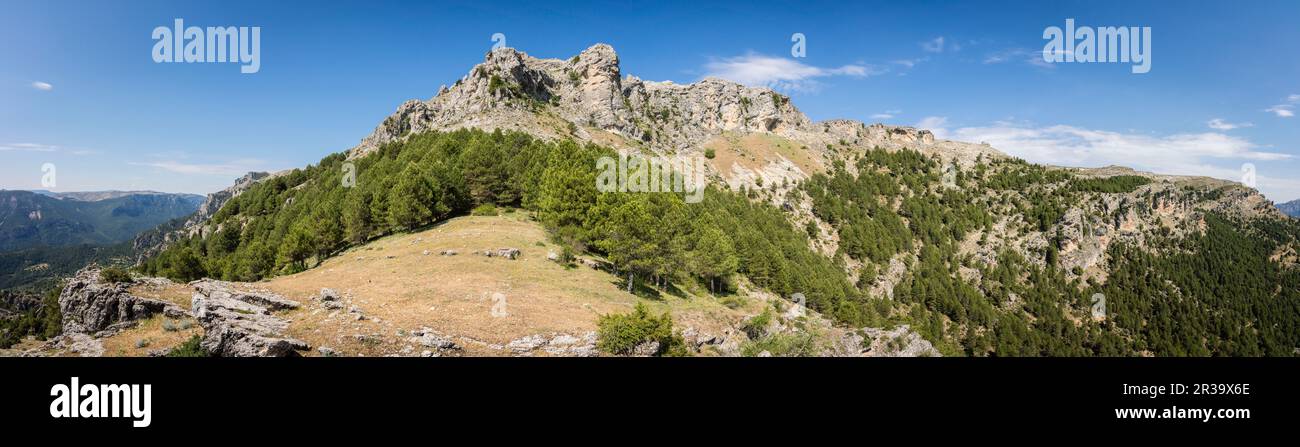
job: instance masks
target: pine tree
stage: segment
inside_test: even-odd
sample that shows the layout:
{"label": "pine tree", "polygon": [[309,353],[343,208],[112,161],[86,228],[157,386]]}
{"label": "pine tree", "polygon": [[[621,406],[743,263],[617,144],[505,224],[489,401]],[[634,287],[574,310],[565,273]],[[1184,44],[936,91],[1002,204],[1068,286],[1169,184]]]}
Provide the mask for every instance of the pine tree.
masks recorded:
{"label": "pine tree", "polygon": [[437,204],[429,176],[419,166],[410,166],[403,171],[398,181],[388,193],[388,222],[395,227],[401,229],[410,229],[431,222],[434,216],[434,208]]}
{"label": "pine tree", "polygon": [[700,230],[698,242],[691,253],[692,269],[709,281],[711,292],[718,293],[718,281],[736,272],[739,264],[735,249],[730,238],[718,228],[712,226],[708,226]]}

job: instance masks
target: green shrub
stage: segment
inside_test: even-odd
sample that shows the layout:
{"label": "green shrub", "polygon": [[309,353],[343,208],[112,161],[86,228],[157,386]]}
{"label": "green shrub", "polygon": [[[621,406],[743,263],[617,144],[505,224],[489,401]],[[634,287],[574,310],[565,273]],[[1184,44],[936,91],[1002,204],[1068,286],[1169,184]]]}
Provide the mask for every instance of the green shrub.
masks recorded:
{"label": "green shrub", "polygon": [[604,352],[617,355],[627,355],[632,353],[636,347],[644,343],[657,341],[660,349],[652,355],[661,356],[688,356],[683,338],[674,332],[671,316],[666,312],[658,317],[651,315],[643,304],[639,303],[631,314],[616,314],[604,315],[599,318],[597,347]]}
{"label": "green shrub", "polygon": [[709,159],[714,159],[716,155],[715,149],[711,148],[707,148],[704,153],[704,156]]}
{"label": "green shrub", "polygon": [[101,270],[100,275],[100,281],[103,283],[129,283],[133,281],[129,273],[124,269],[117,267],[108,267]]}
{"label": "green shrub", "polygon": [[498,215],[497,209],[494,205],[489,203],[485,203],[478,206],[472,209],[471,214],[475,216],[494,216]]}
{"label": "green shrub", "polygon": [[175,347],[166,354],[166,357],[209,357],[208,353],[201,347],[201,337],[195,334],[187,341]]}
{"label": "green shrub", "polygon": [[757,339],[762,337],[767,334],[767,328],[771,321],[773,316],[770,307],[761,313],[749,319],[743,324],[741,329],[751,339]]}
{"label": "green shrub", "polygon": [[820,355],[817,336],[812,333],[775,334],[745,342],[741,347],[741,355],[749,357],[756,357],[765,350],[774,357],[811,357]]}

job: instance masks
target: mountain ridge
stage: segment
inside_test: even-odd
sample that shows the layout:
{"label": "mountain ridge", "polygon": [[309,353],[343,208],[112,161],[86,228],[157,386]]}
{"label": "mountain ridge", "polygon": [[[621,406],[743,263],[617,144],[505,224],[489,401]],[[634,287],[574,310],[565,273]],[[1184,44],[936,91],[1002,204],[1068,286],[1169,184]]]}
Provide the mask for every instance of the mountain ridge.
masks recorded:
{"label": "mountain ridge", "polygon": [[[162,249],[143,263],[141,271],[188,281],[208,276],[225,280],[254,281],[315,269],[347,250],[378,250],[375,239],[415,231],[482,209],[519,208],[542,225],[561,251],[607,257],[609,270],[629,288],[691,288],[705,300],[724,300],[743,279],[784,300],[806,295],[810,308],[852,329],[907,324],[945,355],[1282,355],[1298,346],[1297,255],[1299,230],[1256,190],[1223,180],[1144,173],[1121,167],[1073,168],[1029,164],[985,145],[935,139],[930,131],[847,120],[810,121],[781,94],[710,78],[687,86],[622,77],[612,47],[596,45],[571,60],[535,59],[510,48],[495,49],[468,76],[428,101],[406,101],[357,146],[299,170],[242,180],[223,195],[209,197],[211,210],[163,232]],[[595,193],[595,158],[619,150],[673,157],[704,156],[711,184],[702,206],[680,204],[674,195]],[[1097,294],[1110,298],[1114,310],[1099,312],[1086,301]],[[355,188],[337,181],[350,162],[357,175]],[[1217,325],[1237,326],[1230,335]]]}
{"label": "mountain ridge", "polygon": [[[450,87],[443,85],[430,100],[408,99],[356,145],[345,152],[352,159],[411,134],[432,130],[447,131],[464,128],[520,130],[545,139],[566,138],[608,144],[620,149],[648,149],[660,155],[699,154],[706,143],[728,132],[756,132],[792,138],[814,153],[839,142],[887,148],[909,147],[955,160],[965,165],[979,156],[1005,158],[1010,156],[984,143],[938,139],[930,130],[841,118],[813,121],[800,111],[787,96],[767,87],[752,87],[713,76],[689,84],[643,80],[631,74],[623,76],[618,55],[610,44],[596,43],[569,59],[538,59],[512,47],[495,48]],[[1092,168],[1060,166],[1086,174],[1113,175],[1118,169],[1158,179],[1191,179],[1215,182],[1223,186],[1240,183],[1204,176],[1159,174],[1118,166]],[[662,121],[666,113],[668,125],[655,128],[645,124]],[[561,122],[548,122],[545,118],[555,118]]]}

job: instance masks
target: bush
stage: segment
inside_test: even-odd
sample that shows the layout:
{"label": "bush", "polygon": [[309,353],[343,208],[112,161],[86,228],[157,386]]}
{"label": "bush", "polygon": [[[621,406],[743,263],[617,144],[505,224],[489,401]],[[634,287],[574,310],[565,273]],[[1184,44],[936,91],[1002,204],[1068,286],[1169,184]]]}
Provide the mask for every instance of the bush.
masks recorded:
{"label": "bush", "polygon": [[659,350],[651,355],[659,356],[688,356],[684,341],[680,335],[674,333],[671,316],[666,312],[658,317],[652,316],[643,304],[639,303],[631,314],[616,314],[604,315],[599,318],[597,347],[604,352],[617,355],[631,355],[636,347],[648,342],[659,342]]}
{"label": "bush", "polygon": [[207,353],[201,346],[201,337],[195,334],[187,341],[175,347],[166,354],[166,357],[210,357]]}
{"label": "bush", "polygon": [[100,281],[103,283],[129,283],[133,281],[133,279],[127,271],[118,267],[108,267],[101,270],[100,275]]}
{"label": "bush", "polygon": [[476,207],[472,209],[471,214],[475,216],[494,216],[498,215],[498,211],[494,205],[489,203],[485,203]]}
{"label": "bush", "polygon": [[[6,349],[22,341],[23,337],[31,335],[40,340],[46,340],[55,336],[61,332],[61,314],[58,302],[59,288],[51,288],[42,299],[41,305],[14,316],[0,320],[0,349]],[[6,291],[0,291],[0,295],[5,295]]]}
{"label": "bush", "polygon": [[792,333],[788,334],[775,334],[746,342],[741,347],[741,356],[754,357],[765,351],[774,357],[811,357],[820,355],[817,336],[813,334],[807,333]]}
{"label": "bush", "polygon": [[772,319],[772,313],[770,307],[761,313],[745,321],[741,329],[751,339],[757,339],[766,335],[768,326]]}
{"label": "bush", "polygon": [[711,159],[715,158],[716,154],[715,150],[713,148],[709,148],[705,150],[704,155],[706,158]]}

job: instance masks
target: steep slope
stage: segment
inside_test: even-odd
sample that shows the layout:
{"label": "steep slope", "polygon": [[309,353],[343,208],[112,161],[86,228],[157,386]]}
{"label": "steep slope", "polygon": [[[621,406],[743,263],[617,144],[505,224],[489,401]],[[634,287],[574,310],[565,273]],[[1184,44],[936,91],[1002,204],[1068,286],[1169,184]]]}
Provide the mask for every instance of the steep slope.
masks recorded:
{"label": "steep slope", "polygon": [[273,175],[265,172],[250,172],[236,180],[235,184],[221,191],[208,194],[192,213],[138,233],[132,239],[132,247],[137,256],[136,263],[158,253],[170,243],[182,237],[207,234],[204,224],[228,201],[242,193],[255,183]]}

